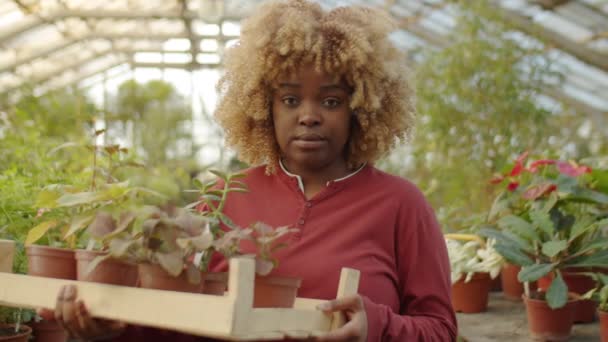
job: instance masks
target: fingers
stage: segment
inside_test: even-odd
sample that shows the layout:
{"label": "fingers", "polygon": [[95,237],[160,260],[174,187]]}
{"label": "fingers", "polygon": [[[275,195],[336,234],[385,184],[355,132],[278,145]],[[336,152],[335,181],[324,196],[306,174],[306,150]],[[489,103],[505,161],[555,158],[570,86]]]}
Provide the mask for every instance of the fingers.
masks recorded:
{"label": "fingers", "polygon": [[316,341],[321,342],[327,342],[350,341],[357,341],[359,336],[360,335],[355,323],[349,322],[339,329],[333,330],[324,335],[318,337]]}
{"label": "fingers", "polygon": [[346,311],[358,311],[363,310],[363,303],[361,297],[358,295],[349,296],[325,302],[317,306],[317,309],[321,310],[325,312]]}
{"label": "fingers", "polygon": [[79,318],[77,317],[78,311],[77,313],[78,308],[76,303],[77,293],[77,288],[73,285],[67,285],[62,287],[57,299],[55,311],[55,318],[60,325],[72,336],[78,338],[82,338],[82,330],[79,324]]}

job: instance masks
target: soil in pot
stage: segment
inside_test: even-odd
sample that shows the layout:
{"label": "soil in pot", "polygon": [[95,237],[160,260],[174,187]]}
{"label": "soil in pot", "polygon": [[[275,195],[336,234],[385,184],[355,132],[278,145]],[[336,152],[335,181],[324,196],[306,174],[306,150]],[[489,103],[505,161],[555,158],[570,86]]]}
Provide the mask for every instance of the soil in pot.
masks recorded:
{"label": "soil in pot", "polygon": [[107,259],[98,264],[94,270],[87,274],[87,270],[90,263],[98,256],[102,256],[108,254],[104,252],[81,250],[76,250],[75,255],[77,263],[77,279],[81,281],[85,281],[124,286],[136,286],[138,275],[137,265],[133,264],[129,264],[119,260],[111,259]]}
{"label": "soil in pot", "polygon": [[205,278],[205,284],[202,293],[206,294],[215,295],[224,295],[227,288],[228,277],[228,273],[224,272],[209,272],[211,273],[206,273]]}
{"label": "soil in pot", "polygon": [[564,307],[557,309],[551,309],[545,300],[543,292],[532,292],[532,298],[523,295],[524,302],[526,306],[529,332],[534,340],[549,341],[566,341],[570,336],[572,326],[577,302],[574,298],[576,294],[571,295],[569,300]]}
{"label": "soil in pot", "polygon": [[298,289],[301,284],[301,279],[288,277],[274,276],[256,276],[255,280],[254,289],[253,307],[260,308],[268,308],[272,307],[277,308],[291,308],[294,304]]}
{"label": "soil in pot", "polygon": [[57,322],[51,321],[47,321],[43,320],[39,322],[33,322],[27,323],[32,327],[33,333],[32,331],[33,341],[38,342],[65,342],[68,337],[67,333]]}
{"label": "soil in pot", "polygon": [[[507,263],[503,267],[501,271],[501,277],[502,289],[504,297],[509,300],[518,301],[522,301],[522,295],[524,292],[524,284],[520,282],[517,278],[517,276],[521,268],[520,266]],[[536,282],[530,282],[529,285],[531,292],[537,289]]]}
{"label": "soil in pot", "polygon": [[601,342],[608,342],[608,311],[599,311],[600,329]]}
{"label": "soil in pot", "polygon": [[18,333],[15,332],[15,326],[12,324],[0,324],[0,341],[5,342],[27,342],[31,334],[32,330],[29,326],[21,324],[20,328]]}
{"label": "soil in pot", "polygon": [[35,276],[74,280],[76,279],[76,261],[74,255],[74,251],[69,249],[57,248],[45,246],[34,245],[26,246],[26,252],[28,260],[28,274]]}
{"label": "soil in pot", "polygon": [[199,284],[193,284],[188,281],[186,272],[182,272],[179,276],[175,277],[172,276],[159,266],[152,264],[138,264],[139,283],[139,287],[143,288],[165,290],[184,292],[199,293],[203,293],[205,283],[204,278],[204,274],[201,274],[201,280]]}
{"label": "soil in pot", "polygon": [[[591,277],[578,273],[564,271],[562,274],[564,281],[568,287],[568,291],[582,295],[595,287],[595,282]],[[580,300],[577,305],[574,316],[574,323],[589,323],[595,321],[595,314],[597,310],[597,302],[590,300]],[[553,278],[552,274],[539,279],[539,287],[542,291],[546,291],[551,284]],[[590,271],[588,270],[582,269],[579,271]]]}
{"label": "soil in pot", "polygon": [[487,311],[488,299],[491,283],[491,279],[488,273],[475,273],[469,282],[465,283],[465,276],[452,285],[452,304],[455,311],[465,313],[475,313]]}

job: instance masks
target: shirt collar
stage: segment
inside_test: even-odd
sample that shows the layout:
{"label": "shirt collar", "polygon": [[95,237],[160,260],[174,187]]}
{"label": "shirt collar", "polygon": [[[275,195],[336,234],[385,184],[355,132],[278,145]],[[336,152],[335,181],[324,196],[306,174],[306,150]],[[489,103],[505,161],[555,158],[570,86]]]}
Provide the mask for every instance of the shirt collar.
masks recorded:
{"label": "shirt collar", "polygon": [[[284,173],[290,177],[296,178],[298,182],[298,185],[301,191],[304,192],[304,187],[302,179],[299,175],[291,173],[287,170],[283,164],[281,159],[279,159],[279,164]],[[330,181],[329,180],[326,184],[327,187],[332,182],[337,182],[345,180],[355,175],[359,172],[365,167],[367,163],[365,163],[353,172],[343,177]]]}

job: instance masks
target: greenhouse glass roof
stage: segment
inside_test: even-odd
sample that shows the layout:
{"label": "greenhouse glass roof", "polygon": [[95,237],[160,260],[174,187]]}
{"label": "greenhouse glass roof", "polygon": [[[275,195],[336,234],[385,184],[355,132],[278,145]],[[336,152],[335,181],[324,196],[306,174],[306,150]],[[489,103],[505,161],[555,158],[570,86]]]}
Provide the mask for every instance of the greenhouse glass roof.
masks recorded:
{"label": "greenhouse glass roof", "polygon": [[[191,69],[216,68],[221,62],[222,50],[239,37],[239,20],[250,12],[259,1],[241,0],[0,0],[0,93],[16,93],[21,86],[30,85],[38,92],[72,85],[108,71],[142,67]],[[520,29],[525,37],[533,32],[550,46],[547,53],[556,58],[558,67],[565,75],[565,81],[547,93],[547,100],[558,99],[597,117],[606,117],[608,112],[608,0],[492,0],[492,4]],[[429,45],[440,47],[449,44],[446,37],[455,23],[454,15],[460,10],[452,0],[321,0],[322,5],[329,7],[352,4],[383,7],[399,20],[402,28],[395,36],[397,42],[405,49],[410,50]]]}

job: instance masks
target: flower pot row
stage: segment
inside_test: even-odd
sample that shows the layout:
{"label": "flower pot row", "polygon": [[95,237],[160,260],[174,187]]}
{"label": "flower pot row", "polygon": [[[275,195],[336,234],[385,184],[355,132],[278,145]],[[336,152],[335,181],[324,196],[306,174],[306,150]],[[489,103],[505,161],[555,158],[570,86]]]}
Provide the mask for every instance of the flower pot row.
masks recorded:
{"label": "flower pot row", "polygon": [[[103,252],[80,250],[74,250],[33,245],[26,248],[28,259],[29,274],[36,276],[86,281],[125,286],[136,286],[144,288],[167,290],[215,295],[223,295],[227,288],[227,273],[202,273],[200,284],[192,284],[187,280],[186,272],[182,272],[178,277],[173,277],[157,265],[147,264],[129,264],[119,260],[106,259],[99,264],[92,273],[85,273],[93,259],[103,254]],[[300,279],[274,276],[257,276],[255,280],[254,293],[254,307],[292,307],[295,300],[300,283]]]}
{"label": "flower pot row", "polygon": [[[176,277],[172,276],[159,266],[151,264],[130,264],[120,260],[106,259],[99,263],[92,272],[87,273],[90,263],[104,252],[81,250],[74,250],[34,245],[26,246],[28,262],[29,275],[62,279],[85,281],[115,285],[184,292],[212,295],[223,295],[227,289],[228,273],[201,273],[201,281],[197,284],[190,283],[185,272]],[[292,308],[301,282],[299,279],[274,276],[256,276],[254,286],[254,307],[263,307]],[[43,321],[34,324],[36,340],[48,342],[65,341],[67,336],[62,328],[57,323]]]}
{"label": "flower pot row", "polygon": [[[601,341],[608,342],[608,312],[598,310],[595,302],[588,300],[580,300],[581,294],[593,288],[594,284],[590,278],[583,275],[565,273],[564,278],[568,286],[572,291],[569,295],[569,300],[565,306],[557,309],[550,308],[544,297],[544,293],[551,283],[552,279],[548,277],[540,278],[538,286],[539,291],[535,291],[536,286],[531,286],[530,298],[524,294],[523,284],[517,281],[518,266],[507,265],[501,274],[502,282],[502,287],[505,297],[511,300],[516,300],[515,296],[519,295],[519,300],[523,299],[526,309],[530,334],[533,339],[547,341],[563,341],[569,338],[572,324],[582,322],[588,323],[593,321],[597,312],[600,319]],[[455,311],[463,313],[477,313],[486,311],[488,304],[488,295],[492,286],[492,280],[488,273],[475,273],[467,283],[463,277],[452,285],[452,303]]]}

